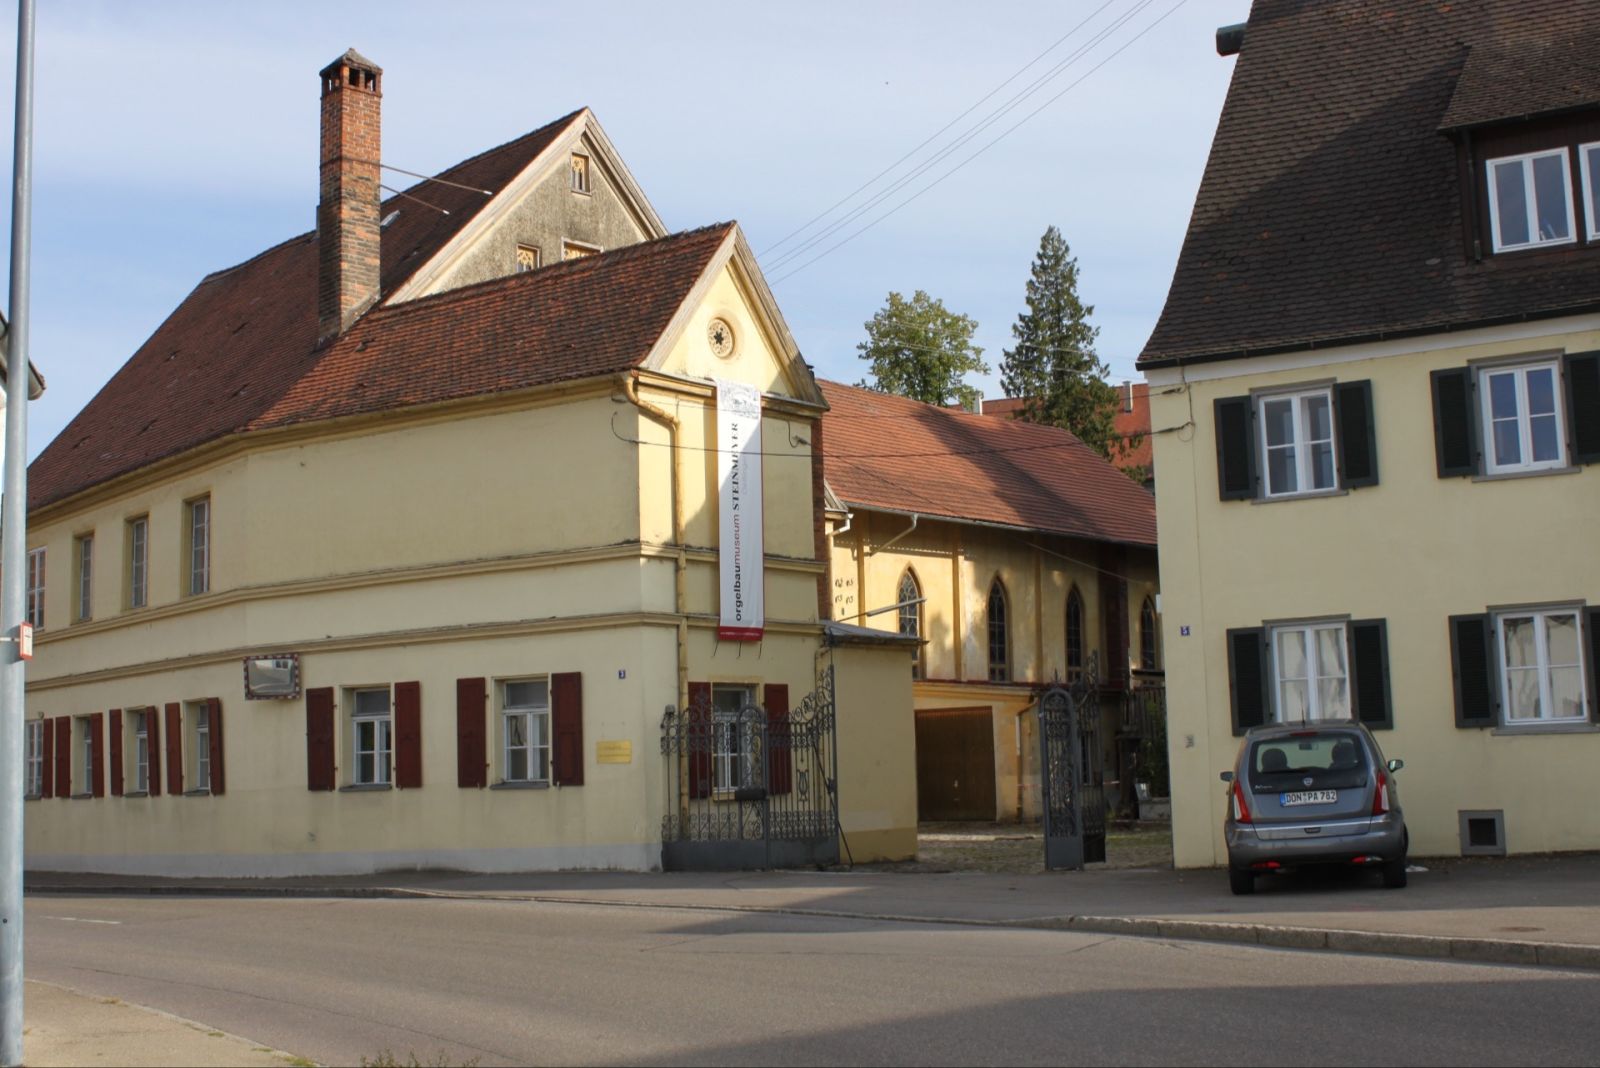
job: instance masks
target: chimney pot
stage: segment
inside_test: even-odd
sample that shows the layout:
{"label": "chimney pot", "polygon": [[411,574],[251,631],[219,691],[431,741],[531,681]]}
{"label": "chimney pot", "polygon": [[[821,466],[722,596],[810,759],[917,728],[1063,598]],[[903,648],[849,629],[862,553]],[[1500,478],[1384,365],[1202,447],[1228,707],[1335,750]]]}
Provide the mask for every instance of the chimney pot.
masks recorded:
{"label": "chimney pot", "polygon": [[379,296],[381,113],[381,69],[352,49],[320,71],[322,89],[321,110],[320,193],[318,212],[319,270],[318,291],[319,342],[342,334]]}

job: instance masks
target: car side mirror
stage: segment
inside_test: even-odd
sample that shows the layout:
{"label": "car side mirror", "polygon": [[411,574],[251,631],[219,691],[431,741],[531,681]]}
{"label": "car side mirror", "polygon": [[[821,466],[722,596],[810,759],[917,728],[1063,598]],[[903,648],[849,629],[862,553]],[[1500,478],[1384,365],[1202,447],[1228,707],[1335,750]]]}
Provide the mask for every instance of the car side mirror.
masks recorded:
{"label": "car side mirror", "polygon": [[1231,771],[1224,771],[1220,773],[1220,780],[1225,783],[1231,783],[1234,779],[1234,773]]}
{"label": "car side mirror", "polygon": [[1396,772],[1403,769],[1405,765],[1404,761],[1400,759],[1390,759],[1387,763],[1387,767],[1390,772]]}

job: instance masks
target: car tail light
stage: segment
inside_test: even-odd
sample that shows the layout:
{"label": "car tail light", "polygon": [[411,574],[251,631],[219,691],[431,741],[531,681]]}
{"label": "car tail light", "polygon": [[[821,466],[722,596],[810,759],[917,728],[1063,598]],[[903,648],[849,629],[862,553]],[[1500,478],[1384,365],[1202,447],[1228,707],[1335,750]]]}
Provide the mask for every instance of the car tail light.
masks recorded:
{"label": "car tail light", "polygon": [[1244,794],[1241,782],[1236,779],[1233,784],[1232,791],[1232,797],[1235,823],[1252,823],[1252,817],[1249,806]]}
{"label": "car tail light", "polygon": [[1377,770],[1374,798],[1371,812],[1373,816],[1388,814],[1390,810],[1389,790],[1386,773],[1382,770]]}

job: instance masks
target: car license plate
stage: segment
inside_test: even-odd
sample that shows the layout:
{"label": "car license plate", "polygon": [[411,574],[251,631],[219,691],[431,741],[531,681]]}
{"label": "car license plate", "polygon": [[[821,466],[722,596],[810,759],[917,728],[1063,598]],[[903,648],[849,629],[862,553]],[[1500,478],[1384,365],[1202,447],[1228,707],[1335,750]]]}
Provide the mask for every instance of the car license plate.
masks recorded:
{"label": "car license plate", "polygon": [[1287,807],[1336,803],[1338,795],[1336,790],[1322,790],[1318,791],[1290,792],[1280,793],[1280,806]]}

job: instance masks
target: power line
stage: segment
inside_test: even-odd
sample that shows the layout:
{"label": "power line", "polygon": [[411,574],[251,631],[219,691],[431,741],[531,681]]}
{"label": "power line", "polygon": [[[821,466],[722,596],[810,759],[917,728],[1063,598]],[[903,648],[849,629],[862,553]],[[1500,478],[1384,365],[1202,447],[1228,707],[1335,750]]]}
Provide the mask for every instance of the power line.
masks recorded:
{"label": "power line", "polygon": [[1076,33],[1117,0],[1107,0],[1101,6],[1030,61],[958,115],[887,167],[826,209],[763,250],[761,256],[774,251],[894,170],[967,116]]}
{"label": "power line", "polygon": [[892,216],[946,180],[1080,84],[1114,59],[1182,7],[1186,0],[1179,0],[1172,7],[1114,51],[1097,65],[1007,129],[970,156],[899,204],[814,257],[772,280],[771,285],[778,285],[802,271]]}
{"label": "power line", "polygon": [[1097,47],[1152,4],[1155,0],[1139,0],[1131,10],[1115,19],[1072,53],[974,126],[888,187],[796,247],[776,258],[771,266],[776,269],[798,257],[890,197],[964,146]]}

